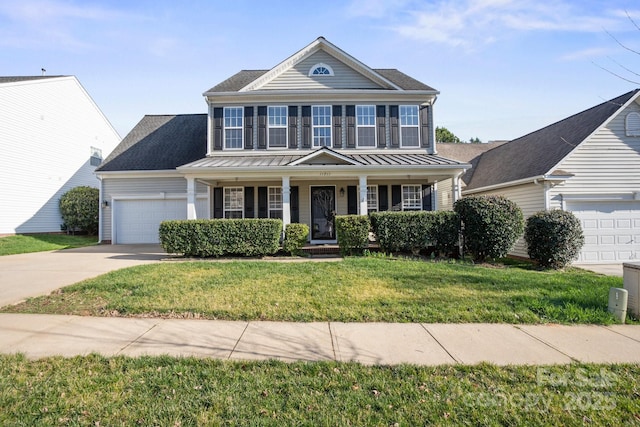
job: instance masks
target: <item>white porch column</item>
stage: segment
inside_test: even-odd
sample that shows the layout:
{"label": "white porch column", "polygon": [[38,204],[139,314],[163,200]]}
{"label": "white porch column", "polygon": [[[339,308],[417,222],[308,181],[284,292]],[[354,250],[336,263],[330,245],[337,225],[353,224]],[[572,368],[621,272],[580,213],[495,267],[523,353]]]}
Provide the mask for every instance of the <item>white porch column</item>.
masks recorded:
{"label": "white porch column", "polygon": [[290,195],[291,191],[290,182],[290,177],[286,176],[282,176],[282,212],[283,228],[286,228],[287,225],[291,223],[290,202]]}
{"label": "white porch column", "polygon": [[191,220],[193,219],[197,219],[196,210],[196,200],[195,179],[192,177],[187,177],[187,219]]}
{"label": "white porch column", "polygon": [[360,215],[368,215],[367,190],[367,176],[359,176],[359,211]]}

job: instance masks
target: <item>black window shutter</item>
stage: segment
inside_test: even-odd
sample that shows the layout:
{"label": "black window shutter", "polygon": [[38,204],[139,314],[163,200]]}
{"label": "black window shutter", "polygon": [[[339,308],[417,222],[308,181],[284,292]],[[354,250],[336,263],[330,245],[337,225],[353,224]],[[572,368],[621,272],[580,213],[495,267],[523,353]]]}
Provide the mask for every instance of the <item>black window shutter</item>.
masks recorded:
{"label": "black window shutter", "polygon": [[402,189],[401,185],[392,185],[392,206],[391,210],[397,211],[401,211],[402,209]]}
{"label": "black window shutter", "polygon": [[214,118],[213,122],[214,126],[213,141],[213,150],[223,150],[223,108],[219,107],[215,107],[213,114]]}
{"label": "black window shutter", "polygon": [[307,149],[311,147],[311,106],[302,106],[302,148]]}
{"label": "black window shutter", "polygon": [[221,187],[216,187],[213,189],[214,209],[214,218],[223,218],[223,188]]}
{"label": "black window shutter", "polygon": [[396,104],[389,107],[390,111],[390,122],[391,144],[391,148],[397,148],[400,146],[399,129],[399,108]]}
{"label": "black window shutter", "polygon": [[299,190],[298,186],[292,186],[290,190],[290,214],[292,223],[297,223],[300,221],[299,212]]}
{"label": "black window shutter", "polygon": [[376,108],[376,115],[377,137],[377,144],[378,148],[386,148],[386,123],[385,118],[386,106],[382,105],[378,105]]}
{"label": "black window shutter", "polygon": [[355,105],[347,105],[346,108],[347,142],[347,148],[355,148],[356,144],[355,113]]}
{"label": "black window shutter", "polygon": [[356,186],[347,186],[347,194],[348,202],[347,200],[348,208],[348,215],[358,215],[358,192]]}
{"label": "black window shutter", "polygon": [[379,211],[386,211],[389,209],[388,202],[388,188],[385,184],[385,186],[378,186],[378,207]]}
{"label": "black window shutter", "polygon": [[253,119],[254,107],[244,107],[244,149],[253,149]]}
{"label": "black window shutter", "polygon": [[425,107],[420,107],[419,111],[420,121],[420,131],[421,147],[425,148],[429,147],[430,138],[429,125],[429,106],[423,106]]}
{"label": "black window shutter", "polygon": [[259,106],[258,109],[258,149],[267,149],[267,106]]}
{"label": "black window shutter", "polygon": [[332,144],[333,148],[342,148],[342,106],[338,105],[334,105],[332,108],[333,114],[333,129],[332,133],[333,133],[332,137],[333,139]]}
{"label": "black window shutter", "polygon": [[244,218],[255,218],[254,207],[254,187],[244,187]]}
{"label": "black window shutter", "polygon": [[268,218],[268,187],[258,187],[258,218]]}
{"label": "black window shutter", "polygon": [[288,140],[289,148],[294,149],[298,147],[297,133],[298,123],[298,106],[288,106]]}
{"label": "black window shutter", "polygon": [[422,209],[426,211],[431,211],[432,209],[432,202],[431,193],[432,189],[430,185],[422,185]]}

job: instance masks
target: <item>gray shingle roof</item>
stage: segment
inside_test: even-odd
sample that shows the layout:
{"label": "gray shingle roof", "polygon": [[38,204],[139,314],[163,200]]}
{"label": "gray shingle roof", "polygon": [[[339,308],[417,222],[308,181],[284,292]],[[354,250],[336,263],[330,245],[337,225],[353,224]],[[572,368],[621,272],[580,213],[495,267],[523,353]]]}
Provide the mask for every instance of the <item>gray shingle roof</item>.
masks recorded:
{"label": "gray shingle roof", "polygon": [[[269,71],[270,70],[242,70],[207,91],[208,92],[236,92],[243,88]],[[403,73],[396,69],[372,69],[377,73],[398,86],[405,90],[420,90],[433,91],[435,89]]]}
{"label": "gray shingle roof", "polygon": [[499,142],[494,142],[478,144],[476,143],[438,143],[436,146],[438,154],[448,158],[454,159],[472,164],[472,168],[468,170],[461,178],[466,186],[471,181],[473,174],[482,154],[507,142],[508,141],[501,141]]}
{"label": "gray shingle roof", "polygon": [[12,83],[26,81],[47,79],[63,77],[67,77],[68,76],[58,75],[56,76],[52,75],[50,76],[0,76],[0,83]]}
{"label": "gray shingle roof", "polygon": [[481,155],[466,190],[485,187],[543,175],[551,173],[551,169],[555,166],[634,96],[640,89],[632,91],[553,124],[488,151]]}
{"label": "gray shingle roof", "polygon": [[146,115],[142,119],[120,143],[96,171],[101,172],[114,171],[169,170],[205,157],[207,142],[207,114],[187,114],[185,115]]}

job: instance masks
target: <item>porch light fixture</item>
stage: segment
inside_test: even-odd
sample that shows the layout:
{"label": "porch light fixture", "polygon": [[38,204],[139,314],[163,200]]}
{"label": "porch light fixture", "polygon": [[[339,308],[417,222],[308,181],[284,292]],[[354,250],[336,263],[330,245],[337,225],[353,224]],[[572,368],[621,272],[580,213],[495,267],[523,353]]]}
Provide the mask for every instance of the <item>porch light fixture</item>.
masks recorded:
{"label": "porch light fixture", "polygon": [[103,200],[102,205],[103,208],[105,208],[109,206],[109,204],[108,200]]}
{"label": "porch light fixture", "polygon": [[341,187],[339,191],[340,197],[344,197],[345,193],[345,191],[343,187]]}

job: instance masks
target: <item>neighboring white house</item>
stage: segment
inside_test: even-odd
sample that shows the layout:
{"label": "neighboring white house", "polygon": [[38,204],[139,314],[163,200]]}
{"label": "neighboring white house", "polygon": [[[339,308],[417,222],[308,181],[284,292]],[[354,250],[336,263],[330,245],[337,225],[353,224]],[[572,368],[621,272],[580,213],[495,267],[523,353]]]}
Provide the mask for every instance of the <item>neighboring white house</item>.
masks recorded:
{"label": "neighboring white house", "polygon": [[0,77],[0,235],[27,233],[60,232],[62,222],[58,207],[59,197],[73,187],[84,185],[99,187],[99,182],[94,173],[95,169],[122,139],[74,76],[39,76],[35,77]]}
{"label": "neighboring white house", "polygon": [[[612,263],[640,259],[640,90],[635,90],[603,103],[522,137],[498,146],[471,147],[466,144],[438,144],[440,155],[468,161],[474,166],[463,178],[465,185],[462,195],[502,195],[516,202],[527,217],[538,211],[556,209],[571,211],[580,219],[585,236],[585,244],[577,261],[583,263]],[[521,238],[513,250],[513,255],[527,257],[525,241]],[[466,150],[475,151],[470,155],[460,154]]]}
{"label": "neighboring white house", "polygon": [[281,218],[284,224],[299,222],[309,224],[311,244],[335,243],[334,214],[362,214],[379,210],[438,210],[438,181],[456,180],[470,165],[438,156],[435,151],[435,127],[433,123],[433,107],[439,91],[395,69],[372,69],[321,37],[269,70],[243,70],[205,92],[208,114],[145,116],[96,171],[102,179],[102,194],[105,201],[100,229],[102,241],[116,243],[158,242],[158,226],[163,219],[226,218]]}

